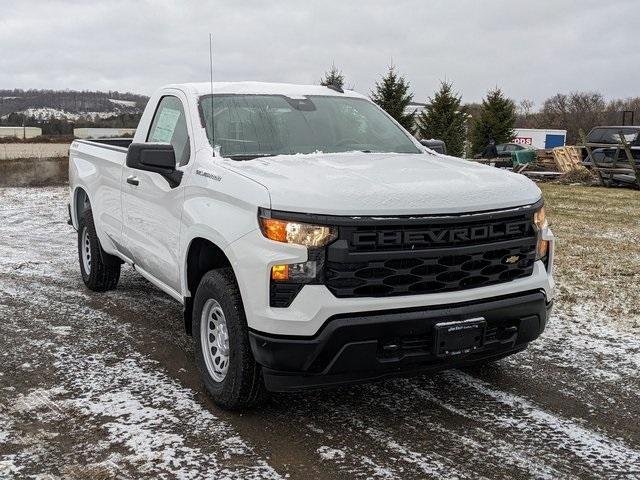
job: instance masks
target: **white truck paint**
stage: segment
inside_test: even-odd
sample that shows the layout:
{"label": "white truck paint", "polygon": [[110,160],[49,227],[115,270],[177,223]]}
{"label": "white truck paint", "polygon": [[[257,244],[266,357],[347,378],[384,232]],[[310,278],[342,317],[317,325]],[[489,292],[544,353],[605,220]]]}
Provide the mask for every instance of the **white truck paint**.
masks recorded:
{"label": "white truck paint", "polygon": [[[188,325],[199,313],[192,314],[198,279],[189,278],[194,270],[193,249],[206,242],[233,272],[240,295],[252,351],[269,390],[288,390],[386,376],[388,371],[360,375],[362,368],[354,366],[354,377],[343,370],[331,371],[333,364],[354,365],[335,352],[332,365],[296,373],[296,380],[286,384],[281,382],[289,373],[276,370],[270,362],[288,349],[295,358],[295,346],[319,341],[336,323],[332,319],[360,315],[367,311],[399,315],[407,309],[437,310],[538,292],[547,308],[553,300],[553,237],[546,224],[536,230],[536,249],[543,240],[548,249],[543,259],[531,259],[527,272],[511,280],[485,282],[476,288],[436,288],[430,292],[428,282],[420,283],[418,269],[406,274],[417,288],[406,294],[380,294],[394,289],[402,274],[383,279],[379,293],[340,295],[327,286],[324,262],[349,242],[341,237],[333,244],[318,248],[268,239],[260,228],[259,215],[278,218],[290,211],[295,217],[285,228],[297,228],[301,217],[311,222],[376,223],[383,225],[421,225],[421,244],[398,243],[388,258],[419,254],[430,237],[433,249],[449,238],[450,256],[464,248],[479,251],[470,236],[492,241],[517,230],[516,223],[485,227],[483,223],[471,224],[533,211],[541,205],[541,190],[524,176],[430,152],[361,94],[322,87],[247,82],[214,84],[216,137],[227,147],[213,149],[207,130],[206,100],[212,88],[208,83],[165,86],[151,97],[130,146],[126,141],[74,141],[70,150],[70,216],[82,243],[84,228],[80,218],[89,207],[101,251],[91,250],[92,260],[114,258],[131,265],[154,284],[185,305]],[[403,144],[400,154],[392,148],[366,150],[352,138],[337,139],[332,153],[278,154],[242,160],[225,155],[225,149],[235,149],[242,142],[256,144],[251,133],[266,114],[274,123],[291,115],[298,119],[318,117],[325,104],[363,123],[348,135],[370,135],[372,129]],[[176,118],[183,119],[188,136],[177,147],[187,155],[172,168],[182,177],[175,186],[162,174],[126,165],[135,148],[152,148],[168,129],[177,137]],[[318,252],[323,258],[312,264],[318,278],[303,284],[287,306],[273,306],[274,266],[287,266],[287,272],[310,260]],[[223,383],[210,380],[204,370],[205,383],[217,402],[236,407],[242,394],[232,398],[215,390]],[[349,251],[346,256],[379,255],[386,246],[378,243],[373,252],[358,254]],[[237,108],[223,103],[230,98],[247,104]],[[232,109],[239,118],[224,124],[223,119]],[[432,220],[449,225],[446,230],[428,226]],[[341,351],[345,352],[359,342],[352,338]],[[161,101],[175,105],[165,115]],[[342,227],[329,226],[325,232],[343,232]],[[298,135],[295,121],[286,136]],[[231,352],[227,359],[233,369],[234,349],[228,346]],[[317,358],[312,356],[302,362],[308,368]],[[259,109],[252,104],[257,98],[265,102]],[[317,121],[314,132],[328,124]],[[482,317],[481,309],[466,319]],[[365,271],[357,282],[368,282]],[[174,113],[180,104],[184,118]],[[467,225],[456,230],[452,221]],[[515,257],[514,264],[524,260],[524,255]],[[268,102],[281,102],[277,108]]]}

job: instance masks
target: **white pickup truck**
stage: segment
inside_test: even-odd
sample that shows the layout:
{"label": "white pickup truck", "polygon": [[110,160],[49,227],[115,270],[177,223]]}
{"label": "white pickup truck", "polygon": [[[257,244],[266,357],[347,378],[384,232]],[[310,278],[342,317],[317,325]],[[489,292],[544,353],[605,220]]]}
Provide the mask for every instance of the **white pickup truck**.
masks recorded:
{"label": "white pickup truck", "polygon": [[553,301],[553,237],[546,221],[540,189],[524,176],[439,154],[425,148],[365,96],[333,87],[249,83],[177,84],[162,88],[151,97],[132,140],[74,140],[70,150],[70,219],[78,234],[79,265],[84,283],[93,291],[116,289],[122,263],[129,264],[149,281],[184,305],[185,330],[193,336],[197,361],[206,388],[217,403],[232,409],[256,404],[266,391],[293,391],[483,363],[521,351],[544,330]]}

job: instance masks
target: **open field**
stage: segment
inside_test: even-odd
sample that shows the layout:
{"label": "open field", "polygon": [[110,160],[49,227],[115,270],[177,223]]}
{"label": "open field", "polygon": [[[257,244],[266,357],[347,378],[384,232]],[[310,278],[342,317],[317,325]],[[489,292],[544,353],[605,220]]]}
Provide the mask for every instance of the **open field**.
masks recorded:
{"label": "open field", "polygon": [[558,240],[556,266],[558,301],[564,311],[577,311],[589,305],[605,313],[606,323],[616,323],[621,328],[635,330],[640,336],[640,304],[638,300],[638,287],[640,283],[640,192],[627,189],[613,189],[543,184],[542,187],[553,231]]}
{"label": "open field", "polygon": [[640,281],[640,191],[542,185],[557,244],[556,275],[559,298],[545,335],[524,352],[482,369],[455,371],[321,392],[275,396],[263,409],[240,415],[218,410],[205,395],[194,364],[190,338],[183,333],[180,306],[126,267],[117,290],[99,295],[84,288],[78,272],[75,231],[66,224],[66,187],[0,189],[0,478],[186,478],[506,478],[640,478],[640,312],[636,298]]}
{"label": "open field", "polygon": [[64,157],[68,156],[70,142],[61,144],[57,143],[0,143],[0,160],[13,160],[25,158],[49,158]]}

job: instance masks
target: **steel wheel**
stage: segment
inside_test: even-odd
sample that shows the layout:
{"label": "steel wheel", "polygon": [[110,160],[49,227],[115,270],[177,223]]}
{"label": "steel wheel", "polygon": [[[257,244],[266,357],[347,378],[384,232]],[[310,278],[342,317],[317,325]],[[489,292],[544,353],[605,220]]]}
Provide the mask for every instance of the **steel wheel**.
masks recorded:
{"label": "steel wheel", "polygon": [[229,364],[229,340],[226,319],[223,311],[217,300],[210,299],[205,302],[200,322],[202,350],[207,369],[212,378],[217,382],[223,382],[226,376]]}
{"label": "steel wheel", "polygon": [[81,254],[84,270],[88,276],[91,272],[91,262],[92,258],[89,232],[86,226],[82,230],[81,247],[82,251]]}

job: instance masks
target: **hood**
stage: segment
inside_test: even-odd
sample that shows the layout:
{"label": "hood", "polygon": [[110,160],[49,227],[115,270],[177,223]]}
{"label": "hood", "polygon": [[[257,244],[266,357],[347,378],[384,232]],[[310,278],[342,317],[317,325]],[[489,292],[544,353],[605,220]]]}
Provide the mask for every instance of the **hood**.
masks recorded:
{"label": "hood", "polygon": [[272,209],[305,213],[364,216],[391,215],[417,215],[474,212],[520,206],[534,203],[541,198],[541,191],[533,182],[521,175],[457,158],[431,154],[389,154],[352,152],[336,154],[283,155],[240,162],[228,160],[227,167],[264,185],[269,191]]}

